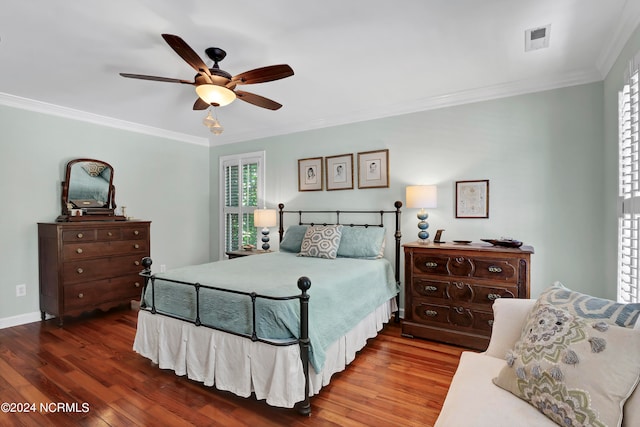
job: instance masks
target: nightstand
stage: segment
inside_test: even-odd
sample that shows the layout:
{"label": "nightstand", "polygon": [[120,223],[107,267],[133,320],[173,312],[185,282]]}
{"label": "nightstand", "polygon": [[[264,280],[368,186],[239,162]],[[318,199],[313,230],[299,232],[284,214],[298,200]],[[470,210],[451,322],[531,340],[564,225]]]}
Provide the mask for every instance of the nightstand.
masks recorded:
{"label": "nightstand", "polygon": [[517,249],[478,244],[467,245],[443,243],[422,244],[418,243],[404,244],[405,266],[405,317],[402,323],[402,336],[425,338],[480,350],[486,350],[491,335],[493,320],[492,305],[494,300],[500,298],[529,298],[530,272],[530,258],[534,248],[525,245]]}
{"label": "nightstand", "polygon": [[256,255],[268,253],[273,251],[266,251],[254,249],[250,250],[239,249],[239,250],[225,252],[229,259],[231,259],[243,257],[252,255]]}

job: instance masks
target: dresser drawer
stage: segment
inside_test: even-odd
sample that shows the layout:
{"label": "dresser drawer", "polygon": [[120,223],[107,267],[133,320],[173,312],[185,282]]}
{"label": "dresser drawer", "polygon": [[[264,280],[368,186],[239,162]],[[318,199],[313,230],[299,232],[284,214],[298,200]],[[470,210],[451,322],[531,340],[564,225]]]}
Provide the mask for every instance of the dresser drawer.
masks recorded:
{"label": "dresser drawer", "polygon": [[64,289],[64,305],[67,310],[81,309],[85,307],[115,300],[140,299],[143,283],[142,278],[136,275],[129,275],[112,279],[108,279],[85,283],[67,286]]}
{"label": "dresser drawer", "polygon": [[97,236],[96,230],[87,228],[88,229],[78,229],[62,230],[62,242],[91,242],[96,240]]}
{"label": "dresser drawer", "polygon": [[463,256],[442,256],[426,254],[419,254],[414,257],[413,269],[416,274],[422,274],[447,276],[471,277],[509,282],[517,282],[518,269],[517,260],[511,259],[489,258],[479,258]]}
{"label": "dresser drawer", "polygon": [[412,294],[418,297],[425,297],[441,299],[448,299],[447,289],[451,282],[447,281],[437,280],[418,276],[413,278],[411,285],[412,285],[411,290]]}
{"label": "dresser drawer", "polygon": [[147,239],[148,235],[148,228],[140,226],[129,226],[131,227],[122,228],[122,239]]}
{"label": "dresser drawer", "polygon": [[120,228],[113,228],[109,229],[97,229],[97,239],[102,241],[121,240],[123,239],[123,230]]}
{"label": "dresser drawer", "polygon": [[120,240],[109,242],[75,243],[68,243],[63,246],[63,261],[87,259],[96,257],[100,257],[123,254],[140,253],[147,253],[149,248],[146,241],[134,240]]}
{"label": "dresser drawer", "polygon": [[138,274],[141,270],[141,258],[138,254],[125,256],[87,260],[70,261],[63,264],[63,276],[65,284],[70,284],[91,281],[130,274]]}
{"label": "dresser drawer", "polygon": [[423,323],[427,324],[431,323],[436,324],[441,324],[447,327],[453,327],[457,329],[463,329],[468,328],[476,331],[490,334],[493,323],[493,315],[491,311],[487,311],[479,310],[465,306],[437,304],[422,300],[417,300],[413,305],[412,310],[413,318]]}

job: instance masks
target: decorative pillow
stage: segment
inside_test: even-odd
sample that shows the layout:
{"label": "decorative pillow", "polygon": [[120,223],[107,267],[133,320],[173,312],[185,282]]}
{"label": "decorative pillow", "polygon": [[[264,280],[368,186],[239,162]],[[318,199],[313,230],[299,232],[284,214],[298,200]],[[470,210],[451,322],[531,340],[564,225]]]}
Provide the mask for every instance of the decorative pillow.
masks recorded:
{"label": "decorative pillow", "polygon": [[546,290],[539,296],[538,300],[549,303],[555,306],[564,308],[573,314],[589,320],[597,321],[600,320],[612,325],[633,328],[640,314],[640,304],[636,303],[632,304],[625,304],[606,299],[598,298],[570,290],[564,286],[559,282],[555,282],[551,287]]}
{"label": "decorative pillow", "polygon": [[304,236],[308,226],[304,225],[293,225],[288,227],[284,234],[283,239],[280,243],[279,248],[282,251],[296,253],[300,252],[301,247]]}
{"label": "decorative pillow", "polygon": [[334,259],[337,257],[337,253],[341,238],[343,225],[328,225],[326,226],[309,226],[305,233],[298,256],[314,257],[321,258]]}
{"label": "decorative pillow", "polygon": [[362,258],[371,259],[382,258],[384,250],[385,232],[385,227],[358,227],[344,226],[342,230],[342,235],[337,255],[339,257]]}
{"label": "decorative pillow", "polygon": [[562,307],[538,300],[528,317],[519,340],[514,349],[507,354],[507,364],[492,382],[531,404],[553,421],[562,426],[620,426],[625,402],[637,385],[640,374],[640,333],[635,330],[608,324],[601,320],[595,321],[583,318]]}
{"label": "decorative pillow", "polygon": [[99,176],[105,169],[106,167],[104,164],[92,162],[82,162],[82,167],[90,176],[95,177]]}

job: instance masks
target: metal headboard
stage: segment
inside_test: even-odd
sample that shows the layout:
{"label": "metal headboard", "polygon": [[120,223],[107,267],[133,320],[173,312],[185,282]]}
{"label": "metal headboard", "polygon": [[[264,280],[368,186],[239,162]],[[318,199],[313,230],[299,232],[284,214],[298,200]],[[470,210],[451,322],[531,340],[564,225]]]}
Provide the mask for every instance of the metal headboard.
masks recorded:
{"label": "metal headboard", "polygon": [[[396,283],[400,286],[400,262],[401,240],[401,223],[400,225],[402,201],[396,201],[394,204],[395,210],[284,210],[284,203],[278,204],[279,224],[279,241],[282,241],[284,234],[284,214],[298,214],[297,225],[327,225],[340,224],[344,226],[359,227],[384,227],[384,214],[395,214],[395,227],[394,238],[395,242],[394,265]],[[380,221],[376,224],[370,224],[366,223],[362,224],[351,223],[344,221],[341,222],[341,214],[380,214]],[[327,222],[304,222],[303,214],[328,214],[335,215],[335,221],[331,223]],[[395,298],[398,308],[395,318],[399,322],[399,293]]]}

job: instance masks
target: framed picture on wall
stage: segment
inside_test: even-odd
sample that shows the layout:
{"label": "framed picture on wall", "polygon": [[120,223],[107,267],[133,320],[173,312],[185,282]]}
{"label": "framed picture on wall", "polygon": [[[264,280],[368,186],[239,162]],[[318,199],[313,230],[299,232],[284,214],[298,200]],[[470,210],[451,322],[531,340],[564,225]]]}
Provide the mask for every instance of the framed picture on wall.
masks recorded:
{"label": "framed picture on wall", "polygon": [[376,188],[389,187],[389,150],[387,149],[375,151],[363,152],[358,153],[358,188]]}
{"label": "framed picture on wall", "polygon": [[333,156],[325,157],[326,183],[326,188],[328,191],[335,190],[353,189],[353,153]]}
{"label": "framed picture on wall", "polygon": [[298,169],[299,191],[321,191],[323,188],[323,172],[322,157],[299,159],[298,162]]}
{"label": "framed picture on wall", "polygon": [[471,181],[456,181],[456,218],[489,218],[489,180],[473,180]]}

